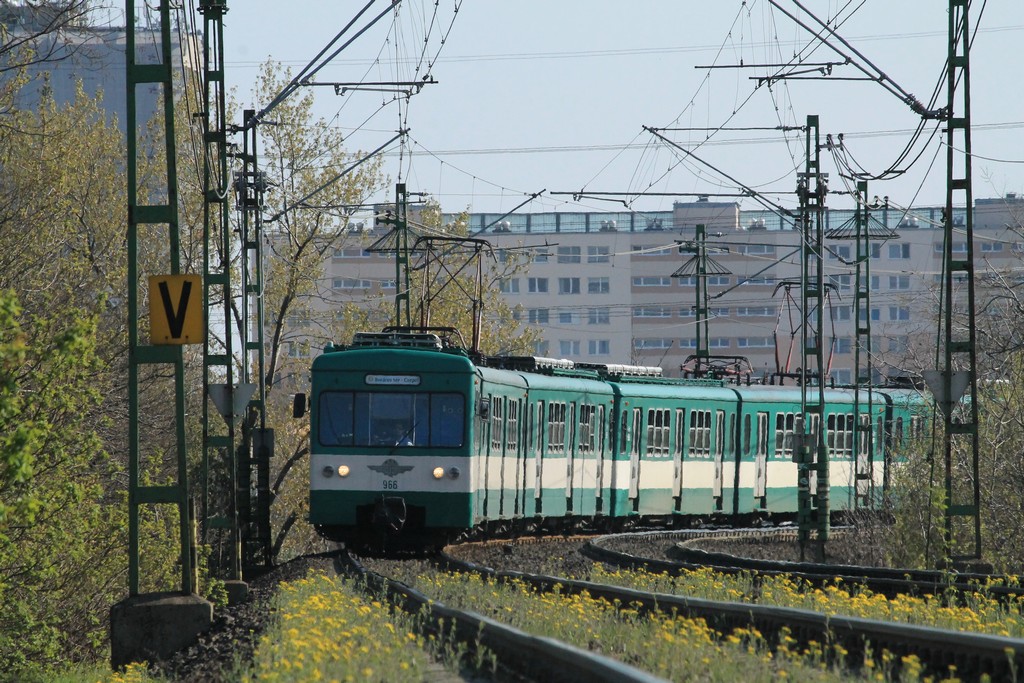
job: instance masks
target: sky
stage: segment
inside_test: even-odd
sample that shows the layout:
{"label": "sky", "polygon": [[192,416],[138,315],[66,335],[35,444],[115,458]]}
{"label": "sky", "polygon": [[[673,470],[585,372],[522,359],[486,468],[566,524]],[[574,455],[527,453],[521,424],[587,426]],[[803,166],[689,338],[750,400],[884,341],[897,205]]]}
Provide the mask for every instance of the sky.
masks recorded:
{"label": "sky", "polygon": [[[895,165],[895,178],[869,181],[868,195],[888,196],[895,206],[933,206],[945,203],[946,149],[933,121],[905,161],[900,156],[922,119],[904,100],[909,93],[926,105],[938,91],[938,107],[946,104],[947,3],[935,0],[775,0],[718,0],[554,0],[402,0],[397,15],[388,13],[317,72],[316,81],[355,83],[435,79],[408,98],[363,89],[336,96],[333,87],[314,87],[317,113],[344,132],[352,149],[372,150],[406,127],[406,145],[389,147],[384,167],[390,178],[437,199],[446,211],[501,212],[665,210],[700,193],[722,201],[740,201],[742,209],[762,209],[753,199],[729,196],[752,189],[779,205],[793,207],[796,172],[804,167],[805,133],[780,127],[804,127],[810,114],[818,116],[821,144],[844,135],[842,152],[822,151],[822,171],[830,175],[829,207],[852,208],[836,155],[876,175]],[[974,1],[969,16],[976,33],[970,55],[974,199],[1024,192],[1024,88],[1016,65],[1024,39],[1024,17],[1016,0]],[[241,102],[262,109],[249,95],[259,64],[271,58],[298,72],[335,38],[366,3],[316,0],[229,0],[224,39],[227,80]],[[390,0],[376,0],[334,48],[387,8]],[[781,69],[762,65],[787,63],[805,76],[766,83],[758,78]],[[821,31],[813,17],[839,25],[828,47],[797,22]],[[644,127],[686,129],[660,132],[675,144],[663,141]],[[807,79],[819,69],[832,70],[828,77]],[[387,202],[392,191],[370,199]]]}

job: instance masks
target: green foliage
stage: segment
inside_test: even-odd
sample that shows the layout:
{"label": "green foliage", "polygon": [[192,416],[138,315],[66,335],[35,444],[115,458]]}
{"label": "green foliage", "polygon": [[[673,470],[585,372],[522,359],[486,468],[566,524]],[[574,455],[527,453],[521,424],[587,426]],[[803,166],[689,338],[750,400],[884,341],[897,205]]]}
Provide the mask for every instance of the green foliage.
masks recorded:
{"label": "green foliage", "polygon": [[[67,662],[105,660],[110,606],[125,595],[127,559],[126,444],[124,366],[126,355],[124,311],[127,254],[124,247],[124,146],[118,128],[107,121],[101,104],[79,92],[76,102],[62,108],[45,98],[36,111],[9,111],[0,132],[0,334],[0,673],[0,679],[45,680],[53,668]],[[176,522],[156,512],[143,516],[139,543],[160,560],[147,570],[155,582],[175,575],[175,555],[166,553],[176,539]]]}
{"label": "green foliage", "polygon": [[19,393],[19,377],[26,359],[26,347],[17,322],[20,311],[12,292],[0,292],[0,543],[8,541],[10,527],[32,523],[39,506],[38,498],[29,491],[27,485],[31,479],[33,470],[32,452],[42,436],[39,429],[20,420],[24,402]]}
{"label": "green foliage", "polygon": [[[978,477],[981,501],[982,557],[999,572],[1018,573],[1024,570],[1024,539],[1017,531],[1024,522],[1024,449],[1024,359],[1018,351],[1003,355],[1002,380],[979,385],[979,446]],[[946,465],[943,455],[941,415],[937,415],[939,423],[934,433],[906,446],[897,453],[890,471],[890,489],[885,505],[886,524],[870,526],[870,533],[876,536],[876,545],[884,551],[888,566],[934,568],[942,565],[947,555],[968,555],[974,551],[973,517],[953,517],[952,547],[945,548]],[[949,472],[954,503],[969,503],[973,497],[974,467],[966,438],[954,441]]]}
{"label": "green foliage", "polygon": [[68,318],[46,318],[19,312],[10,293],[4,293],[2,308],[3,364],[8,365],[11,338],[22,339],[23,347],[14,354],[21,361],[16,377],[5,372],[0,433],[24,435],[16,440],[4,439],[0,459],[5,465],[0,505],[6,513],[0,536],[0,601],[5,605],[0,615],[0,671],[18,671],[29,665],[50,665],[67,658],[86,657],[106,640],[101,610],[112,597],[110,582],[117,572],[110,559],[122,540],[123,513],[105,504],[105,486],[110,477],[109,460],[89,421],[101,398],[90,384],[101,366],[94,351],[97,318],[77,310],[66,311]]}

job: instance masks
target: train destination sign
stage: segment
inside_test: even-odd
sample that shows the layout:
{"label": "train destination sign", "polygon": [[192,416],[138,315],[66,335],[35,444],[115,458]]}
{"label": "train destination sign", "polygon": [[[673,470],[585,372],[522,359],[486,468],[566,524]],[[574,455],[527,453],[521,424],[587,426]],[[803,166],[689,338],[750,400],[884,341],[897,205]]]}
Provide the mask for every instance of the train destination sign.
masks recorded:
{"label": "train destination sign", "polygon": [[365,379],[366,384],[371,385],[411,386],[418,386],[422,380],[419,375],[367,375]]}

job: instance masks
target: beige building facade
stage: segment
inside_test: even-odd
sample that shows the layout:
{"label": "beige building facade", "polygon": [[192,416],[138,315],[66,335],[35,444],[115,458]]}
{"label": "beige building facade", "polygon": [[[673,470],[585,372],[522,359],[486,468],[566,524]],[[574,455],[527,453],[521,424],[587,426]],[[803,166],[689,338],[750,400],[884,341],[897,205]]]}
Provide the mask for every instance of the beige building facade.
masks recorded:
{"label": "beige building facade", "polygon": [[[694,238],[696,224],[706,225],[709,255],[722,272],[708,276],[708,342],[710,354],[748,359],[755,382],[800,366],[800,234],[772,212],[740,210],[738,203],[699,200],[675,203],[672,211],[649,213],[548,213],[470,216],[469,233],[488,239],[500,257],[504,252],[522,254],[526,268],[498,284],[509,303],[518,307],[519,323],[544,330],[536,355],[593,363],[625,363],[662,367],[667,376],[679,376],[685,359],[696,352],[696,279],[674,275],[692,255],[679,250]],[[935,206],[906,211],[882,205],[872,211],[872,223],[892,229],[891,239],[873,241],[865,286],[870,298],[863,327],[870,327],[871,355],[875,379],[912,375],[933,364],[942,268],[942,209]],[[1024,200],[1013,194],[1002,198],[977,200],[974,217],[978,309],[993,296],[994,287],[1022,276]],[[825,309],[825,349],[828,374],[840,385],[855,379],[854,352],[858,339],[854,307],[856,244],[850,239],[827,239],[823,263],[830,293]],[[395,272],[391,256],[366,252],[366,247],[387,228],[363,228],[332,258],[324,278],[325,305],[351,301],[370,303],[395,296]],[[851,224],[854,210],[831,209],[826,216],[826,231]],[[954,239],[954,251],[964,251],[964,241]],[[954,214],[954,224],[963,224],[963,211]],[[985,306],[984,316],[997,309]]]}

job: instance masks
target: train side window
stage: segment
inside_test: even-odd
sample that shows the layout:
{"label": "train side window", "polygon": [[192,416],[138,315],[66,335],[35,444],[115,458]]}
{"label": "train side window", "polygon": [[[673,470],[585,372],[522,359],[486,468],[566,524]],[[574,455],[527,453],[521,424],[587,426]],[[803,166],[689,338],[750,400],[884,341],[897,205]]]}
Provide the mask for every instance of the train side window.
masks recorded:
{"label": "train side window", "polygon": [[919,439],[923,437],[925,433],[925,420],[924,416],[918,415],[913,415],[910,419],[910,436],[914,439]]}
{"label": "train side window", "polygon": [[627,452],[628,437],[629,429],[629,411],[623,410],[621,414],[620,437],[620,446],[619,450],[622,454]]}
{"label": "train side window", "polygon": [[847,458],[852,457],[852,440],[853,414],[831,414],[827,416],[826,431],[826,438],[827,446],[830,457]]}
{"label": "train side window", "polygon": [[578,449],[580,453],[592,453],[595,448],[595,419],[596,407],[592,405],[582,404],[579,411],[580,416],[579,423],[579,444]]}
{"label": "train side window", "polygon": [[669,452],[670,414],[669,409],[649,409],[647,416],[647,455],[655,457],[667,456]]}
{"label": "train side window", "polygon": [[690,413],[689,436],[689,457],[706,457],[710,455],[711,411],[693,410]]}
{"label": "train side window", "polygon": [[565,437],[566,433],[565,428],[566,405],[563,403],[550,403],[548,406],[548,452],[553,453],[561,453],[565,452]]}
{"label": "train side window", "polygon": [[816,448],[818,443],[818,437],[820,430],[821,415],[818,413],[814,413],[810,415],[811,421],[810,429],[807,433],[809,434],[811,443],[813,448]]}
{"label": "train side window", "polygon": [[897,446],[902,446],[903,442],[903,417],[898,417],[895,421],[893,436],[893,443]]}
{"label": "train side window", "polygon": [[490,432],[491,446],[491,452],[500,453],[502,449],[504,434],[504,399],[501,397],[495,397],[491,396],[491,428]]}
{"label": "train side window", "polygon": [[509,399],[507,405],[507,437],[506,439],[508,451],[515,454],[518,450],[519,424],[519,401]]}
{"label": "train side window", "polygon": [[795,413],[778,413],[776,416],[776,431],[775,454],[776,457],[792,459],[796,418]]}
{"label": "train side window", "polygon": [[599,434],[597,447],[599,452],[603,453],[605,449],[604,431],[605,415],[605,407],[603,406],[598,406],[597,411],[596,425],[595,429],[598,435]]}
{"label": "train side window", "polygon": [[635,408],[632,412],[633,417],[632,432],[632,442],[630,450],[631,455],[638,455],[641,451],[642,429],[642,414],[640,408]]}
{"label": "train side window", "polygon": [[865,457],[870,453],[871,429],[871,424],[870,415],[860,415],[859,421],[860,423],[860,428],[858,432],[857,450],[860,457]]}

